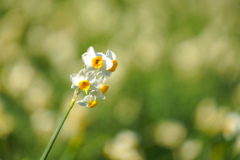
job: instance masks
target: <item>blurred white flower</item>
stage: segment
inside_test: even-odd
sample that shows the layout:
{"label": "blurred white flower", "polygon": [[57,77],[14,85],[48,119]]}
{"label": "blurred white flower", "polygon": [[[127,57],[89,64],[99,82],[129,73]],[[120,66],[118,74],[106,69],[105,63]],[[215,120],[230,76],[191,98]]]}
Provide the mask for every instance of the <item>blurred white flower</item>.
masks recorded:
{"label": "blurred white flower", "polygon": [[184,75],[184,77],[192,78],[193,77],[197,77],[199,76],[201,67],[203,62],[202,61],[203,58],[201,54],[201,48],[200,50],[198,44],[195,39],[190,39],[179,44],[176,48],[172,57],[172,61],[175,68],[178,72],[180,76]]}
{"label": "blurred white flower", "polygon": [[87,35],[94,36],[101,35],[105,33],[109,34],[114,32],[119,24],[119,20],[121,13],[118,8],[112,6],[111,4],[106,1],[103,1],[93,0],[91,1],[87,1],[87,3],[81,3],[81,1],[78,2],[79,9],[76,9],[79,11],[79,15],[81,15],[81,21],[85,23],[81,23],[83,26],[85,30]]}
{"label": "blurred white flower", "polygon": [[[150,70],[148,69],[156,68],[160,66],[162,62],[163,50],[164,42],[160,37],[156,36],[156,33],[152,34],[147,31],[149,33],[141,33],[134,41],[132,45],[133,45],[133,51],[132,51],[134,54],[132,58],[131,56],[131,64],[134,64],[137,68],[147,72]],[[152,32],[151,27],[149,28],[150,25],[146,25],[146,29],[148,28],[150,32]],[[143,62],[144,63],[139,63],[139,62]]]}
{"label": "blurred white flower", "polygon": [[15,97],[20,97],[24,95],[23,93],[25,93],[29,88],[31,84],[35,78],[36,74],[34,68],[28,60],[24,59],[19,59],[14,65],[9,67],[9,66],[4,67],[2,72],[1,77],[3,81],[3,84],[7,91],[9,91],[10,94]]}
{"label": "blurred white flower", "polygon": [[181,123],[173,121],[166,121],[161,123],[156,127],[156,129],[154,135],[156,143],[162,146],[163,146],[167,147],[171,149],[175,148],[180,145],[185,138],[187,134],[187,130],[186,129]]}
{"label": "blurred white flower", "polygon": [[139,141],[138,143],[138,139],[136,133],[126,130],[128,131],[123,131],[118,134],[117,135],[114,139],[108,142],[105,146],[103,151],[104,153],[109,159],[114,160],[118,159],[119,160],[143,160],[143,158],[141,154],[139,152],[137,148]]}
{"label": "blurred white flower", "polygon": [[182,160],[193,160],[197,158],[201,152],[203,147],[203,145],[201,141],[197,140],[186,140],[181,146],[179,152],[179,156],[180,156]]}
{"label": "blurred white flower", "polygon": [[218,109],[214,99],[205,99],[201,101],[198,106],[195,113],[195,120],[196,128],[206,133],[211,136],[215,135],[221,132],[222,128],[222,123],[223,125],[224,118],[228,111],[228,107],[219,107]]}
{"label": "blurred white flower", "polygon": [[49,110],[37,109],[31,116],[31,123],[34,130],[37,135],[40,139],[41,141],[43,140],[47,142],[49,139],[50,133],[51,135],[55,128],[54,127],[56,122],[55,120],[55,116],[53,112]]}
{"label": "blurred white flower", "polygon": [[229,140],[236,136],[238,133],[239,135],[240,127],[240,118],[238,114],[234,112],[232,112],[228,114],[225,118],[222,129],[223,134],[226,140]]}
{"label": "blurred white flower", "polygon": [[48,81],[39,76],[37,76],[35,80],[32,83],[30,87],[27,91],[25,95],[23,100],[24,106],[28,112],[32,113],[36,111],[34,110],[41,109],[45,109],[47,108],[52,104],[48,103],[54,97],[53,92],[52,86],[50,85]]}

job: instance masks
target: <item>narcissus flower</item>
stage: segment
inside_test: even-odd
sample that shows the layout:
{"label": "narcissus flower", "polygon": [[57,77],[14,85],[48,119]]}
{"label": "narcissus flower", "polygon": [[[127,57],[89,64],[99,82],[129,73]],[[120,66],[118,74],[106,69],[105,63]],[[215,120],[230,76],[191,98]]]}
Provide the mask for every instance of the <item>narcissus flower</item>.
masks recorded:
{"label": "narcissus flower", "polygon": [[101,68],[101,70],[109,70],[111,67],[112,69],[113,63],[110,58],[103,54],[104,53],[99,53],[95,52],[94,48],[93,47],[89,47],[87,51],[87,52],[82,55],[82,59],[85,64],[86,69],[89,70],[95,70]]}
{"label": "narcissus flower", "polygon": [[231,112],[227,114],[224,120],[222,130],[224,136],[226,140],[229,140],[233,138],[238,134],[240,133],[240,118],[238,114],[234,112]]}
{"label": "narcissus flower", "polygon": [[109,71],[114,72],[116,69],[118,65],[118,62],[116,60],[116,56],[112,51],[108,50],[106,54],[106,56],[112,60],[113,65],[109,70]]}
{"label": "narcissus flower", "polygon": [[118,65],[118,62],[116,60],[116,56],[112,51],[108,50],[106,54],[106,57],[110,59],[111,60],[113,64],[112,67],[107,70],[100,69],[99,73],[98,74],[98,75],[103,76],[110,77],[113,71],[114,72],[115,71]]}
{"label": "narcissus flower", "polygon": [[96,100],[96,96],[93,96],[92,93],[92,91],[90,94],[84,97],[84,99],[76,102],[77,103],[82,106],[85,106],[89,108],[93,108],[98,104]]}
{"label": "narcissus flower", "polygon": [[78,89],[78,88],[82,90],[89,90],[89,89],[91,90],[96,89],[97,85],[96,77],[95,76],[94,72],[89,72],[84,69],[79,72],[80,73],[70,75],[70,79],[72,83],[72,84],[71,88],[74,89]]}
{"label": "narcissus flower", "polygon": [[99,77],[101,78],[97,79],[97,87],[95,91],[93,93],[94,96],[96,96],[96,98],[106,99],[105,98],[104,94],[106,93],[109,87],[109,86],[104,84],[105,82],[105,81],[104,77]]}
{"label": "narcissus flower", "polygon": [[79,104],[91,108],[96,107],[97,103],[96,99],[98,98],[105,99],[104,93],[105,94],[109,88],[109,86],[105,84],[106,80],[110,77],[111,73],[115,71],[117,67],[118,64],[116,60],[116,56],[112,51],[108,50],[106,54],[95,52],[94,48],[93,47],[89,47],[87,51],[87,52],[82,55],[82,59],[85,64],[83,69],[78,73],[76,74],[72,74],[70,77],[72,84],[71,88],[74,89],[78,90],[78,89],[86,91],[86,95],[83,100],[76,102]]}

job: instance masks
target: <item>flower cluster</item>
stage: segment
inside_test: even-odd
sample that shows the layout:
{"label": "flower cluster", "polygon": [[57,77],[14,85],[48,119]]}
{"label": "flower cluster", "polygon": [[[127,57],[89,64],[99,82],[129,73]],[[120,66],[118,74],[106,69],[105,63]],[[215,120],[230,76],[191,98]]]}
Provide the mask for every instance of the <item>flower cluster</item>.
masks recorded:
{"label": "flower cluster", "polygon": [[85,106],[90,108],[94,108],[97,104],[96,98],[106,99],[104,95],[110,86],[106,85],[105,84],[106,81],[116,69],[118,64],[116,60],[116,56],[112,51],[108,50],[106,54],[106,55],[102,53],[96,52],[95,51],[93,47],[89,47],[91,48],[88,48],[87,52],[82,55],[82,59],[85,65],[84,64],[84,69],[80,70],[80,72],[75,74],[70,75],[70,79],[72,83],[71,89],[75,89],[82,90],[86,92],[86,96],[80,101],[75,102],[82,106]]}

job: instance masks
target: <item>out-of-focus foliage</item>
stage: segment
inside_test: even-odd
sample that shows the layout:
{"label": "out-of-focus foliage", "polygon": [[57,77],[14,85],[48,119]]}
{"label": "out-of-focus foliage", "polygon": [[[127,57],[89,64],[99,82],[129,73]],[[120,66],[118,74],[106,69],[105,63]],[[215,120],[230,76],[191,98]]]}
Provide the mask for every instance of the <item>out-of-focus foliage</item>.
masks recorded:
{"label": "out-of-focus foliage", "polygon": [[148,159],[153,160],[225,160],[238,159],[240,152],[240,122],[239,118],[240,94],[240,1],[223,0],[215,1],[203,0],[199,1],[195,0],[118,0],[114,1],[106,0],[93,0],[89,1],[79,0],[58,1],[44,0],[0,0],[0,160],[22,160],[39,159],[66,108],[70,102],[73,92],[70,88],[69,74],[78,72],[82,67],[81,55],[85,52],[89,46],[93,46],[98,52],[106,52],[108,48],[116,54],[119,66],[107,82],[110,88],[106,94],[106,101],[100,100],[97,108],[89,109],[75,105],[57,139],[50,153],[49,159],[72,160],[80,159],[85,160],[107,159],[136,160]]}

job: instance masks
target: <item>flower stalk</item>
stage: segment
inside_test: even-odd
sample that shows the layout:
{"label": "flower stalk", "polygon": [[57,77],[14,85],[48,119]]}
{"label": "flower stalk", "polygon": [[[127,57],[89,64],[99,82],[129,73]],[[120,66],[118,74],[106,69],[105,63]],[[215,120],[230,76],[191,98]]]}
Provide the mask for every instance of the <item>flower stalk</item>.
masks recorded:
{"label": "flower stalk", "polygon": [[64,123],[70,112],[72,108],[75,103],[77,97],[80,92],[80,90],[78,89],[76,89],[73,96],[72,100],[67,110],[59,124],[51,138],[41,157],[40,160],[46,160],[49,153],[59,133]]}

